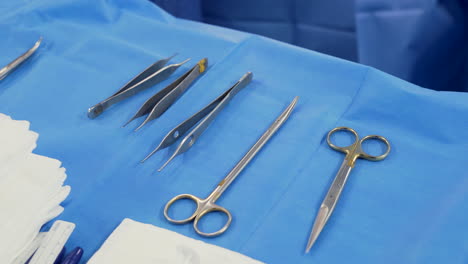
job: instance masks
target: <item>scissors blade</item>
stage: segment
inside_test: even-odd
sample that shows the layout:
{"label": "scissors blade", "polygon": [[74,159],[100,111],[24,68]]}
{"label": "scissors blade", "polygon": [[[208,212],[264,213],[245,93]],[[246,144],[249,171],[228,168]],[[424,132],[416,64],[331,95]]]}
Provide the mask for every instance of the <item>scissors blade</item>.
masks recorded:
{"label": "scissors blade", "polygon": [[325,198],[320,207],[319,211],[317,215],[310,235],[306,249],[306,253],[308,253],[314,244],[323,229],[334,209],[346,182],[349,175],[352,169],[347,159],[344,160]]}
{"label": "scissors blade", "polygon": [[327,221],[330,214],[330,210],[326,205],[322,204],[320,208],[316,218],[310,235],[309,238],[305,252],[308,253],[314,244],[325,225]]}

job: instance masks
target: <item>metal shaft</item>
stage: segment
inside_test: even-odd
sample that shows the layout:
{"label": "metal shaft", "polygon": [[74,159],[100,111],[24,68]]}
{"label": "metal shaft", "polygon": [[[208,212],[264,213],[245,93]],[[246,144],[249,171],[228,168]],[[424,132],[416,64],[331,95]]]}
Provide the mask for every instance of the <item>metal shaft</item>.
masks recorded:
{"label": "metal shaft", "polygon": [[284,123],[288,119],[294,108],[298,99],[297,95],[290,104],[264,133],[259,139],[244,156],[236,165],[231,171],[218,185],[214,191],[210,194],[209,198],[211,198],[214,203],[229,186],[248,164],[275,133]]}
{"label": "metal shaft", "polygon": [[7,75],[15,69],[22,63],[30,57],[39,47],[42,41],[42,37],[41,36],[37,42],[36,42],[32,48],[28,50],[20,56],[6,66],[4,68],[0,69],[0,80],[4,79]]}

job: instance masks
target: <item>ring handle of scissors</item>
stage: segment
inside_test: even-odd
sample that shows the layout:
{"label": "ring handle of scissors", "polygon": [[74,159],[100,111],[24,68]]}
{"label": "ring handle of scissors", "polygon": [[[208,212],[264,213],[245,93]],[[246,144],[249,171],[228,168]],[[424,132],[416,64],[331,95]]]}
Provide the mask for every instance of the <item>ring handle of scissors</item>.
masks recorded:
{"label": "ring handle of scissors", "polygon": [[[196,232],[200,235],[210,237],[216,236],[221,234],[225,232],[230,225],[232,221],[232,216],[230,212],[226,209],[213,203],[209,198],[204,200],[190,194],[180,194],[168,201],[164,209],[164,215],[167,220],[172,223],[177,224],[184,224],[194,220],[194,228]],[[198,226],[199,222],[206,214],[217,211],[226,214],[227,218],[227,221],[223,227],[217,231],[211,233],[207,233],[200,230]],[[182,199],[186,199],[191,200],[196,203],[196,208],[192,215],[185,219],[176,220],[170,217],[168,212],[171,206],[177,201]]]}
{"label": "ring handle of scissors", "polygon": [[[200,235],[208,237],[212,237],[217,236],[222,234],[227,230],[230,225],[232,221],[232,216],[230,212],[226,209],[225,208],[211,203],[206,203],[208,204],[203,205],[201,210],[196,216],[194,222],[194,228],[196,232]],[[207,214],[211,212],[219,212],[224,213],[227,217],[228,218],[224,226],[219,229],[219,230],[214,232],[208,233],[201,231],[198,226],[199,221]]]}
{"label": "ring handle of scissors", "polygon": [[[358,149],[356,151],[359,155],[359,157],[369,160],[374,161],[378,161],[382,160],[387,157],[391,149],[390,143],[389,142],[385,137],[377,135],[368,135],[360,140],[358,145]],[[362,145],[364,141],[368,140],[370,139],[374,139],[378,140],[382,142],[386,145],[386,150],[383,154],[379,155],[371,155],[367,153],[362,149]]]}
{"label": "ring handle of scissors", "polygon": [[[352,153],[359,142],[359,137],[356,131],[351,128],[347,127],[337,127],[331,130],[330,130],[327,136],[327,142],[329,146],[333,149],[347,154],[347,155]],[[349,132],[353,134],[355,138],[354,142],[351,145],[342,147],[336,145],[332,143],[331,139],[331,135],[339,131],[345,131]]]}
{"label": "ring handle of scissors", "polygon": [[[164,209],[164,215],[167,220],[175,224],[182,224],[187,223],[195,219],[199,213],[200,209],[200,204],[201,206],[202,201],[201,199],[193,195],[189,194],[180,194],[168,201]],[[195,210],[192,215],[185,219],[178,220],[176,219],[171,218],[168,213],[169,208],[177,201],[182,200],[184,199],[191,200],[195,202],[196,206]]]}

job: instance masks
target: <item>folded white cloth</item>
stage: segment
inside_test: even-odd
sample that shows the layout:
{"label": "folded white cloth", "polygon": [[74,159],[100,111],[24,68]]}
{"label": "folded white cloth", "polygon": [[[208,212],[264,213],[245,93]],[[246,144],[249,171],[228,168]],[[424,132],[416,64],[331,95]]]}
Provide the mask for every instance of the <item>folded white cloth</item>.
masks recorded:
{"label": "folded white cloth", "polygon": [[90,260],[87,264],[126,264],[130,263],[147,264],[255,264],[259,264],[263,263],[238,253],[181,235],[175,232],[171,231],[148,224],[140,223],[127,218],[122,222]]}
{"label": "folded white cloth", "polygon": [[0,263],[10,263],[24,251],[38,234],[41,227],[47,222],[59,215],[64,209],[59,205],[68,195],[70,191],[70,186],[63,186],[66,177],[65,169],[61,167],[61,162],[57,160],[31,153],[36,146],[38,134],[29,130],[29,122],[12,120],[9,116],[0,113],[0,210],[1,214],[0,221]]}

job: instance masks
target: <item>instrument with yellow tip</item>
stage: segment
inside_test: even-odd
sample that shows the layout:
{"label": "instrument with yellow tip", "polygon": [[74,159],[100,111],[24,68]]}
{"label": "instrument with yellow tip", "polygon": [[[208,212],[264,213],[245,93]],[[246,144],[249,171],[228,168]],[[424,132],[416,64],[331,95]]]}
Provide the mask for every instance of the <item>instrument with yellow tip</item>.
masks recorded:
{"label": "instrument with yellow tip", "polygon": [[191,59],[188,59],[182,62],[177,64],[173,64],[165,66],[176,54],[167,58],[159,60],[151,65],[131,80],[116,92],[109,97],[88,109],[88,118],[93,119],[100,115],[107,109],[111,106],[126,99],[135,95],[140,92],[149,88],[161,82],[166,79],[176,71],[179,67]]}
{"label": "instrument with yellow tip", "polygon": [[[387,157],[391,149],[390,144],[386,138],[376,135],[371,135],[360,139],[356,131],[348,127],[337,127],[330,131],[327,136],[327,144],[333,149],[342,152],[346,154],[345,158],[324,200],[321,205],[313,226],[306,249],[306,253],[309,252],[325,225],[333,211],[350,173],[354,166],[357,159],[360,158],[366,159],[372,161],[380,161]],[[362,149],[363,142],[370,139],[375,139],[384,143],[386,147],[386,150],[383,154],[375,156],[367,153]],[[331,136],[338,131],[343,131],[354,134],[355,139],[354,143],[348,146],[342,147],[336,145],[331,142]]]}
{"label": "instrument with yellow tip", "polygon": [[134,130],[136,131],[138,130],[150,121],[155,119],[161,116],[171,105],[177,101],[180,96],[186,91],[195,80],[199,76],[206,71],[209,59],[205,58],[201,60],[193,67],[172,83],[151,97],[147,100],[130,120],[123,126],[125,126],[135,119],[144,115],[148,114],[148,115],[142,124]]}

